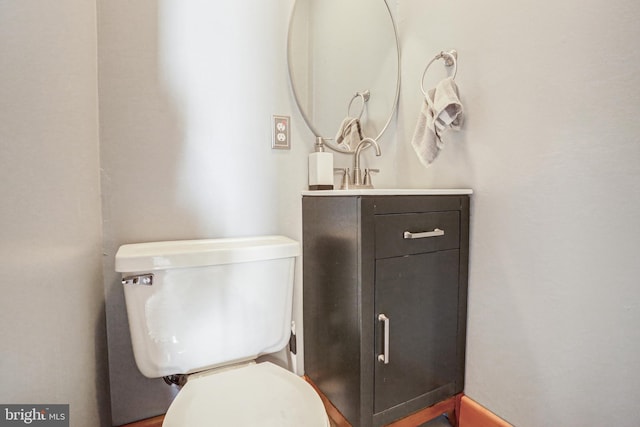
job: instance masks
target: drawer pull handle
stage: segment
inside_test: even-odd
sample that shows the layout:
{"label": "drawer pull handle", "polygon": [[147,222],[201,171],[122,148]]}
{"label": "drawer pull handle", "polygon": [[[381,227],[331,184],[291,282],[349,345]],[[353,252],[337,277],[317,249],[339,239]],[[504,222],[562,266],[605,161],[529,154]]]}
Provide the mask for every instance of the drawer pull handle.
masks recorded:
{"label": "drawer pull handle", "polygon": [[384,314],[378,314],[378,321],[383,322],[384,336],[383,353],[378,355],[378,361],[382,362],[385,364],[389,364],[389,343],[390,323],[390,319]]}
{"label": "drawer pull handle", "polygon": [[445,234],[445,231],[438,228],[435,228],[433,231],[414,233],[407,231],[404,232],[404,239],[417,239],[433,237],[442,236]]}

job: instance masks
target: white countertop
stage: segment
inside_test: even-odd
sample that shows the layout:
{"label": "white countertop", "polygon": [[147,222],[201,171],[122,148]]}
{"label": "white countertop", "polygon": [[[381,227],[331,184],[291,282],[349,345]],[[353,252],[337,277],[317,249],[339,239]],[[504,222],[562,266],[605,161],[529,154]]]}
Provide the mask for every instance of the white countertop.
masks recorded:
{"label": "white countertop", "polygon": [[306,191],[301,192],[303,196],[360,196],[397,195],[469,195],[473,193],[473,190],[469,189],[381,189],[376,188],[372,189],[361,189],[339,190],[328,190]]}

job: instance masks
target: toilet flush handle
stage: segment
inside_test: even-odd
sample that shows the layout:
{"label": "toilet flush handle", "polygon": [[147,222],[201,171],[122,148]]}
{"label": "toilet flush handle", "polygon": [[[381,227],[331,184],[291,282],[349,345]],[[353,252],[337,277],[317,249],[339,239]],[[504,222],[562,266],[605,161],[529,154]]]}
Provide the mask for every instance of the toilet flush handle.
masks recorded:
{"label": "toilet flush handle", "polygon": [[122,285],[144,285],[151,286],[153,283],[153,273],[138,275],[127,276],[122,278]]}

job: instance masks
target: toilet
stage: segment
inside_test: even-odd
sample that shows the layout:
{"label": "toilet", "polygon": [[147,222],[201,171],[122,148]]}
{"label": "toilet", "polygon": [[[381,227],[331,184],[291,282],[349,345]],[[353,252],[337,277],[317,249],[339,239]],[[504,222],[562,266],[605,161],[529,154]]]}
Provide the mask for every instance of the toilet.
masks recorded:
{"label": "toilet", "polygon": [[258,356],[279,351],[286,346],[290,339],[295,257],[300,255],[300,243],[282,236],[255,237],[143,243],[124,245],[119,248],[115,261],[116,272],[121,272],[134,356],[138,368],[145,377],[186,380],[164,417],[163,427],[249,426],[274,427],[329,427],[329,420],[320,397],[308,383],[293,373],[270,362],[255,362]]}

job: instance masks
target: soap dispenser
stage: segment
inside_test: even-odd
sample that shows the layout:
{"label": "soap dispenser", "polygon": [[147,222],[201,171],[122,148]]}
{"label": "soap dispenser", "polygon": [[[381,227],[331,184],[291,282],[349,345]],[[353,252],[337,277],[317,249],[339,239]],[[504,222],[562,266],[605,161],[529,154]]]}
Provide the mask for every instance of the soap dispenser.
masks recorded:
{"label": "soap dispenser", "polygon": [[322,137],[317,137],[314,146],[314,151],[309,156],[309,190],[331,190],[334,188],[333,181],[333,154],[324,151],[324,145]]}

